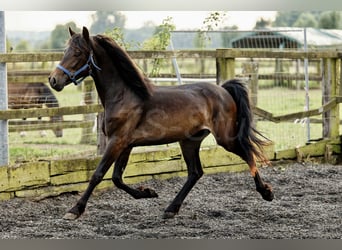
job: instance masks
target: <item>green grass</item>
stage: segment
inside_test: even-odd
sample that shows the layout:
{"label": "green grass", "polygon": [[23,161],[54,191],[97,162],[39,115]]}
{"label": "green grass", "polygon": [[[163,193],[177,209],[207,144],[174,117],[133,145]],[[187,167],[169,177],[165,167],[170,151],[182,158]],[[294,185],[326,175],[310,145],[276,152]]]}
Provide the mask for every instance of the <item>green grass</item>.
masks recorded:
{"label": "green grass", "polygon": [[[282,115],[291,113],[304,111],[306,105],[305,96],[305,90],[296,90],[284,88],[276,87],[278,88],[261,89],[258,93],[258,101],[257,106],[268,111],[276,115]],[[309,104],[310,102],[309,109],[320,108],[322,100],[321,102],[322,95],[320,89],[314,89],[309,91]]]}
{"label": "green grass", "polygon": [[[304,145],[308,142],[308,132],[307,125],[302,121],[305,121],[300,119],[279,123],[275,123],[267,121],[259,121],[257,124],[258,129],[262,132],[275,143],[275,149],[278,150],[286,149]],[[271,89],[265,89],[259,90],[258,97],[258,104],[257,106],[270,112],[275,116],[288,114],[296,112],[301,112],[305,110],[305,90],[295,90],[284,88],[273,88]],[[321,107],[321,102],[322,95],[320,89],[314,89],[309,91],[310,102],[309,109],[313,109]],[[310,139],[317,139],[322,137],[322,124],[316,124],[310,123]],[[313,118],[321,119],[321,115]]]}

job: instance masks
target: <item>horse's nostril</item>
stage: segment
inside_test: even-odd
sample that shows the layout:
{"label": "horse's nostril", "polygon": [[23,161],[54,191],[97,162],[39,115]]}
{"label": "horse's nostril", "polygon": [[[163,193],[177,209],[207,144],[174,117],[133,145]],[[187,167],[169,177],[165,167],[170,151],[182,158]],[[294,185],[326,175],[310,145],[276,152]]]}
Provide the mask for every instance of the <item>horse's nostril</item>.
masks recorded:
{"label": "horse's nostril", "polygon": [[50,85],[53,86],[57,85],[56,84],[56,79],[53,77],[48,77]]}

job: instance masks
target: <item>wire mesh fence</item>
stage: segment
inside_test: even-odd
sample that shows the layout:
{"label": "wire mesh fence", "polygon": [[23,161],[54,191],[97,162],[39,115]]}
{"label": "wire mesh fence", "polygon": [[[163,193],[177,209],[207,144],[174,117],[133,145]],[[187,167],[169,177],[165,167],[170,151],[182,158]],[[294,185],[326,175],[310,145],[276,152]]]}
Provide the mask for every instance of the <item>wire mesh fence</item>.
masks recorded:
{"label": "wire mesh fence", "polygon": [[175,49],[206,49],[229,48],[267,49],[279,49],[302,50],[307,46],[308,49],[332,49],[334,50],[342,48],[342,30],[323,29],[307,28],[273,27],[269,28],[252,30],[230,30],[208,31],[191,31],[185,30],[173,31],[171,37],[174,50]]}
{"label": "wire mesh fence", "polygon": [[[252,104],[276,115],[281,115],[293,112],[299,112],[320,107],[322,103],[321,68],[321,59],[308,61],[297,59],[272,58],[268,59],[252,58],[250,59],[236,59],[236,76],[244,79],[250,85]],[[272,28],[265,30],[241,31],[236,30],[226,31],[195,32],[189,31],[177,31],[172,34],[173,47],[177,49],[201,49],[227,48],[250,49],[303,51],[308,49],[313,50],[326,49],[336,49],[341,47],[342,41],[341,32],[327,30],[291,28]],[[322,137],[322,117],[315,117],[311,119],[304,117],[287,122],[276,124],[266,120],[258,119],[258,126],[268,138],[275,142],[275,149],[280,150],[300,146]],[[205,76],[205,67],[201,67],[201,71]]]}
{"label": "wire mesh fence", "polygon": [[[249,87],[251,91],[252,104],[271,113],[275,116],[279,116],[291,113],[300,112],[310,109],[319,108],[322,104],[322,92],[321,87],[319,67],[314,67],[310,73],[313,79],[318,79],[309,82],[309,92],[307,92],[304,77],[304,69],[302,66],[303,62],[297,60],[279,59],[253,59],[253,61],[244,61],[239,69],[238,75],[243,78],[249,83]],[[314,123],[305,117],[298,118],[284,122],[276,123],[257,117],[257,126],[265,135],[275,143],[275,150],[281,150],[304,145],[313,139],[322,138],[322,123],[319,116],[316,120],[319,123]],[[309,93],[310,100],[309,107],[306,101],[306,96]],[[319,62],[312,61],[309,65],[317,65]]]}

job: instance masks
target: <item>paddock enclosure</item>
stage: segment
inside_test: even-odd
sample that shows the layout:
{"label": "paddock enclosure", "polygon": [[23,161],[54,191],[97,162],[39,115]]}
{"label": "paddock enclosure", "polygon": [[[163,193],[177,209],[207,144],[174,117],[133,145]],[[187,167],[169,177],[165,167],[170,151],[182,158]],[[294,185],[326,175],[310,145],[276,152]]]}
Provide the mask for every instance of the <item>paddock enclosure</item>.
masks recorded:
{"label": "paddock enclosure", "polygon": [[[257,126],[260,131],[273,141],[273,145],[266,149],[270,160],[294,160],[300,162],[323,160],[332,163],[337,163],[340,153],[339,115],[341,68],[341,53],[333,50],[301,51],[284,50],[216,49],[217,50],[129,51],[129,53],[143,71],[148,72],[155,59],[162,59],[164,63],[158,76],[151,76],[155,84],[180,84],[173,81],[176,75],[171,61],[176,58],[182,77],[182,84],[195,81],[204,81],[216,84],[235,77],[244,79],[249,85]],[[80,87],[69,86],[61,93],[54,93],[59,103],[59,107],[45,108],[34,108],[11,110],[0,110],[0,119],[9,121],[9,140],[10,164],[0,168],[0,198],[4,200],[17,197],[33,197],[44,198],[70,192],[79,192],[84,190],[101,154],[104,142],[98,121],[101,116],[102,108],[98,101],[91,79],[86,79]],[[154,179],[166,179],[177,176],[185,176],[186,170],[178,145],[170,144],[161,146],[137,148],[133,153],[125,174],[125,182],[134,183]],[[48,75],[62,57],[62,53],[13,53],[0,55],[0,62],[6,62],[8,71],[7,79],[10,84],[41,82],[47,82]],[[239,158],[216,147],[211,136],[202,145],[201,155],[205,173],[212,173],[247,170],[247,166]],[[112,187],[111,172],[101,184],[100,188]],[[51,131],[55,128],[63,128],[63,137],[57,139]],[[63,121],[51,122],[48,117],[57,115],[63,116]],[[304,60],[308,61],[308,79],[303,68]],[[46,137],[40,137],[39,130],[46,130]],[[25,138],[20,136],[19,131],[27,131]],[[309,81],[309,90],[305,86],[305,80]],[[311,97],[308,107],[305,99]],[[35,117],[43,117],[40,121]]]}
{"label": "paddock enclosure", "polygon": [[272,202],[267,203],[260,199],[255,193],[254,183],[250,182],[249,172],[212,174],[203,176],[191,192],[185,201],[178,216],[170,220],[162,219],[163,210],[184,182],[185,178],[178,177],[166,180],[155,179],[139,184],[150,187],[158,192],[159,197],[155,199],[145,199],[135,200],[119,189],[113,189],[94,193],[84,214],[76,221],[63,220],[62,216],[76,199],[78,195],[70,193],[37,201],[16,198],[1,202],[0,238],[5,239],[127,239],[341,239],[342,235],[341,223],[342,223],[341,197],[342,181],[342,166],[324,164],[306,163],[302,164],[296,163],[287,164],[283,162],[281,165],[260,169],[266,179],[273,185],[276,197]]}

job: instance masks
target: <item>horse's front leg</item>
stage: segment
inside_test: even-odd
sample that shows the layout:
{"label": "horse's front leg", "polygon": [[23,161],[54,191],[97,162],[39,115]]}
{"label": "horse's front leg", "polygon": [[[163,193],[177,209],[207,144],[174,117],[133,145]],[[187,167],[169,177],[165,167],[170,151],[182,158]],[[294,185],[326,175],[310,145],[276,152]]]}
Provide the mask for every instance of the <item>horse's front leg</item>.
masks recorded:
{"label": "horse's front leg", "polygon": [[104,154],[98,166],[92,176],[90,180],[87,188],[83,194],[74,207],[73,207],[67,212],[63,218],[70,220],[74,220],[81,216],[85,210],[87,202],[91,194],[95,188],[102,180],[104,176],[115,160],[121,152],[120,151],[122,150],[118,144],[113,142],[111,143],[109,142],[107,146]]}
{"label": "horse's front leg", "polygon": [[157,193],[153,190],[148,188],[140,187],[138,189],[134,189],[128,186],[123,182],[123,178],[122,177],[129,158],[130,153],[132,149],[133,148],[129,147],[122,151],[122,152],[118,158],[117,159],[115,163],[112,179],[115,185],[119,188],[125,191],[136,199],[145,198],[153,198],[158,197]]}

